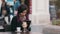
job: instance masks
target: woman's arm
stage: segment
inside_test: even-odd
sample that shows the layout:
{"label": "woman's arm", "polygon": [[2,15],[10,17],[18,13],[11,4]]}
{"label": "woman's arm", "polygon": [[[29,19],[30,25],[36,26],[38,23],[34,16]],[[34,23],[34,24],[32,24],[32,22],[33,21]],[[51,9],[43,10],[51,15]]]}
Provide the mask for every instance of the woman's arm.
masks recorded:
{"label": "woman's arm", "polygon": [[12,21],[11,22],[11,31],[15,31],[16,29],[16,20],[17,22],[16,17],[13,17]]}

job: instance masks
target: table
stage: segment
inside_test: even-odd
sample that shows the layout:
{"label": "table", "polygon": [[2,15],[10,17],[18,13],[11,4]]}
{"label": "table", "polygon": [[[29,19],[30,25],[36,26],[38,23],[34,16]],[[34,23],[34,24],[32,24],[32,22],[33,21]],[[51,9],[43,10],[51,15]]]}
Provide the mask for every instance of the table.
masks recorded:
{"label": "table", "polygon": [[38,32],[24,32],[26,33],[22,32],[0,32],[0,34],[42,34]]}

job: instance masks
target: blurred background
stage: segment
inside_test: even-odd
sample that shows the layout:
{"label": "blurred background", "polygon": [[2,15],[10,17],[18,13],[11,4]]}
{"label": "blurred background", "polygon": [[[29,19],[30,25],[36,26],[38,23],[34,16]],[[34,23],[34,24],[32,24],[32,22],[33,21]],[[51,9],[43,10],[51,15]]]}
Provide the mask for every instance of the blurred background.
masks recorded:
{"label": "blurred background", "polygon": [[52,24],[56,25],[60,25],[60,3],[59,5],[60,1],[60,0],[49,0],[49,9],[50,15],[50,19],[52,22]]}
{"label": "blurred background", "polygon": [[[10,31],[11,20],[12,20],[13,16],[16,16],[17,15],[17,7],[19,7],[21,4],[24,4],[28,6],[28,13],[27,15],[30,21],[31,20],[33,22],[31,23],[31,27],[33,32],[34,31],[34,32],[42,32],[42,30],[44,29],[44,32],[47,33],[49,31],[49,28],[51,28],[50,33],[53,33],[51,32],[53,30],[54,31],[54,29],[57,30],[55,29],[56,28],[56,26],[60,26],[60,0],[16,0],[18,2],[15,4],[15,1],[14,0],[6,0],[4,1],[4,0],[0,0],[0,31],[3,31],[5,29],[5,31]],[[6,11],[4,8],[6,8],[8,12],[8,20],[7,17],[5,17],[2,14],[5,14],[5,12],[2,12],[2,11]],[[5,24],[3,19],[5,18],[6,23]],[[44,26],[48,26],[46,29],[44,29]],[[49,25],[53,25],[51,27]],[[59,27],[57,27],[58,29]],[[46,29],[48,29],[47,31]],[[7,3],[5,4],[5,3]],[[5,6],[4,5],[5,4]],[[8,4],[6,5],[6,4]],[[8,6],[6,7],[6,6]],[[3,8],[3,7],[5,7]],[[8,23],[6,24],[6,23]],[[54,26],[54,25],[56,25]],[[2,9],[3,9],[3,10]]]}
{"label": "blurred background", "polygon": [[[1,27],[0,28],[1,28],[0,30],[2,31],[4,28],[6,31],[9,31],[10,30],[11,21],[13,17],[16,16],[18,11],[17,10],[20,7],[20,5],[24,4],[27,5],[28,8],[28,14],[27,15],[29,19],[32,20],[29,17],[30,14],[32,14],[32,0],[0,0],[0,23],[1,23]],[[5,10],[6,12],[4,12]],[[5,16],[7,14],[7,16]],[[4,24],[4,26],[3,25]],[[4,22],[4,23],[3,22]],[[3,24],[2,24],[3,23]]]}

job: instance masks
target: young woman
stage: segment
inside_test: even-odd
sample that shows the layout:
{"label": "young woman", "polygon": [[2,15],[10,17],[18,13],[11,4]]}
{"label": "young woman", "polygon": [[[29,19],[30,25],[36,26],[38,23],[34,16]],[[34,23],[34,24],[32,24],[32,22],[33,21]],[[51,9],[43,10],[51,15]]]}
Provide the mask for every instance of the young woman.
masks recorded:
{"label": "young woman", "polygon": [[4,8],[1,10],[1,14],[0,18],[1,20],[0,21],[3,23],[0,23],[1,27],[2,25],[4,29],[3,31],[7,31],[5,29],[7,25],[9,25],[10,22],[9,11],[6,10],[8,9]]}
{"label": "young woman", "polygon": [[[22,32],[23,30],[23,29],[22,25],[24,21],[26,22],[27,22],[27,25],[27,30],[30,31],[31,30],[29,26],[30,26],[30,21],[26,16],[27,12],[27,6],[25,5],[21,5],[18,9],[18,11],[17,16],[13,17],[11,24],[11,31],[16,31],[17,26],[18,27],[21,27]],[[29,22],[28,22],[27,21],[28,21],[29,21]]]}
{"label": "young woman", "polygon": [[1,16],[4,20],[6,24],[9,24],[10,21],[9,12],[6,8],[3,8],[1,12]]}

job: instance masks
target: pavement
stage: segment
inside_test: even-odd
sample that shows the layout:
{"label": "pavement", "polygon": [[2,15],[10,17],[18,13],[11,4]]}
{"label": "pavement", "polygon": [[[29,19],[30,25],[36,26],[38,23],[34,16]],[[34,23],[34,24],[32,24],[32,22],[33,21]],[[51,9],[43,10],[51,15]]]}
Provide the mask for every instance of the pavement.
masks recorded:
{"label": "pavement", "polygon": [[41,26],[31,26],[31,32],[36,32],[40,34],[60,34],[60,26],[50,25],[45,26],[39,25]]}

